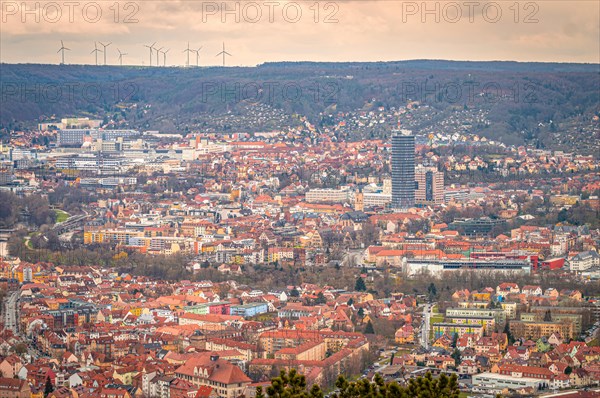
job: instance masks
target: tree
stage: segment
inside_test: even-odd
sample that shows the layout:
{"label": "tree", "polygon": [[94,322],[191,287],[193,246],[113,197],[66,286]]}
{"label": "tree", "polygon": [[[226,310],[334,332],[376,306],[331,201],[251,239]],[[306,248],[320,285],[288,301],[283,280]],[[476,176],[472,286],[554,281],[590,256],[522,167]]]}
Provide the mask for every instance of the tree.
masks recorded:
{"label": "tree", "polygon": [[557,216],[557,222],[565,222],[568,218],[568,213],[566,209],[564,208],[560,210]]}
{"label": "tree", "polygon": [[17,219],[17,203],[18,201],[17,196],[10,192],[0,191],[0,226],[5,227],[12,227]]}
{"label": "tree", "polygon": [[289,374],[284,370],[281,371],[279,376],[271,380],[271,385],[267,387],[267,393],[269,398],[323,398],[323,394],[319,386],[313,385],[309,393],[307,390],[307,385],[305,376],[298,373],[296,369],[290,369]]}
{"label": "tree", "polygon": [[428,397],[445,398],[458,398],[460,394],[456,375],[454,373],[450,378],[443,373],[434,381],[429,371],[425,376],[410,380],[408,388],[409,397],[424,398]]}
{"label": "tree", "polygon": [[55,390],[54,389],[50,377],[48,376],[46,380],[44,391],[44,397],[46,397]]}
{"label": "tree", "polygon": [[56,218],[56,213],[49,208],[49,204],[47,198],[37,195],[30,195],[23,199],[23,204],[24,208],[29,216],[29,221],[35,225],[40,226],[44,224],[53,224]]}
{"label": "tree", "polygon": [[357,291],[366,291],[367,289],[366,285],[363,278],[361,277],[356,278],[355,289]]}
{"label": "tree", "polygon": [[435,283],[431,282],[428,288],[428,292],[430,300],[433,300],[437,295],[437,289]]}
{"label": "tree", "polygon": [[385,383],[381,375],[376,374],[373,383],[363,378],[355,382],[350,382],[343,376],[339,376],[336,385],[339,391],[331,396],[334,398],[363,398],[377,397],[412,398],[458,398],[460,393],[456,374],[449,377],[442,373],[439,378],[434,380],[430,372],[424,376],[409,380],[408,386],[403,387],[394,382]]}
{"label": "tree", "polygon": [[364,334],[375,334],[375,332],[372,324],[370,320],[369,320],[365,328]]}
{"label": "tree", "polygon": [[363,224],[361,232],[361,240],[364,246],[367,247],[372,244],[376,243],[379,237],[379,230],[372,222],[367,222]]}
{"label": "tree", "polygon": [[355,303],[354,302],[353,298],[350,298],[347,303],[348,306],[351,306]]}
{"label": "tree", "polygon": [[458,335],[459,334],[455,333],[454,332],[452,341],[451,346],[452,348],[456,348],[457,346],[458,339]]}
{"label": "tree", "polygon": [[461,352],[456,348],[455,348],[451,355],[455,362],[455,366],[457,366],[460,364],[461,360]]}
{"label": "tree", "polygon": [[564,374],[569,375],[571,374],[573,370],[571,366],[567,366],[564,371]]}
{"label": "tree", "polygon": [[315,301],[316,304],[324,304],[328,301],[327,300],[324,295],[323,292],[319,292]]}
{"label": "tree", "polygon": [[324,398],[324,395],[321,389],[317,384],[313,385],[309,393],[310,398]]}
{"label": "tree", "polygon": [[21,355],[27,352],[27,345],[23,343],[18,343],[15,347],[14,349],[16,354]]}
{"label": "tree", "polygon": [[503,332],[507,335],[508,340],[509,344],[513,344],[515,341],[514,337],[510,331],[509,322],[508,320],[505,324]]}
{"label": "tree", "polygon": [[290,292],[290,297],[299,297],[300,295],[299,291],[295,288],[293,288]]}
{"label": "tree", "polygon": [[[428,371],[427,375],[411,379],[406,387],[401,386],[394,382],[386,383],[380,374],[376,374],[372,382],[366,379],[361,379],[357,381],[349,381],[341,374],[334,383],[338,391],[330,396],[334,398],[370,398],[383,397],[406,398],[458,398],[460,393],[456,374],[449,377],[442,373],[436,380]],[[267,397],[272,398],[324,398],[323,392],[319,386],[313,385],[311,389],[307,391],[305,376],[298,374],[295,369],[291,369],[288,375],[283,369],[279,376],[273,379],[267,389]],[[265,398],[262,388],[257,387],[256,398]]]}

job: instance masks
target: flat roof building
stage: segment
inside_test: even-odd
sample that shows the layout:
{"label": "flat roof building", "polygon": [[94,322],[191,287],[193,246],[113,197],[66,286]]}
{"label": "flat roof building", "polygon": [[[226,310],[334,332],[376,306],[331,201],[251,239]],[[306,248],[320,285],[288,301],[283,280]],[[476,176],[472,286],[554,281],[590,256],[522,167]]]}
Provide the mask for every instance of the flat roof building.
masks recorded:
{"label": "flat roof building", "polygon": [[414,207],[415,203],[415,136],[411,135],[409,131],[403,130],[392,135],[392,155],[391,159],[392,177],[392,208],[397,209],[405,209]]}

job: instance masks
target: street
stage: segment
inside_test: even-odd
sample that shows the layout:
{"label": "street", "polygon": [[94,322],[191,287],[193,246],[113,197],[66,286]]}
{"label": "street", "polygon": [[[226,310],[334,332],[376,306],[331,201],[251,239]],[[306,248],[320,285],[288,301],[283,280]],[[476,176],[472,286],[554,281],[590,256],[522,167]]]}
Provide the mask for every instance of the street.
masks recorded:
{"label": "street", "polygon": [[18,332],[18,303],[19,291],[14,291],[9,293],[6,297],[5,301],[5,305],[4,318],[5,328],[12,330],[16,335]]}
{"label": "street", "polygon": [[354,250],[349,250],[345,253],[344,258],[341,265],[346,266],[359,267],[363,266],[363,262],[364,250],[362,249],[352,249]]}
{"label": "street", "polygon": [[421,327],[420,335],[421,345],[425,348],[429,348],[429,340],[430,324],[431,310],[434,306],[431,304],[425,304],[423,311],[423,321]]}

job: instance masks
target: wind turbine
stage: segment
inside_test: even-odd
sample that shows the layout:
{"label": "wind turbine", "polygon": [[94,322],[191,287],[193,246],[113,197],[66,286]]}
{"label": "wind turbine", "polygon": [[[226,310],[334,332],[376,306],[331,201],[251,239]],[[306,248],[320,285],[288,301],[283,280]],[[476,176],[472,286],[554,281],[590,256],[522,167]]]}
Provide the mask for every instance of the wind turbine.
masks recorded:
{"label": "wind turbine", "polygon": [[90,54],[95,53],[95,64],[97,67],[98,63],[98,52],[102,52],[102,50],[99,50],[97,47],[97,42],[94,42],[94,50],[92,50]]}
{"label": "wind turbine", "polygon": [[171,50],[169,49],[165,50],[167,51],[161,51],[163,55],[163,66],[166,66],[166,54]]}
{"label": "wind turbine", "polygon": [[61,64],[64,65],[65,61],[64,56],[64,51],[70,51],[70,49],[65,47],[62,39],[61,42],[61,48],[56,52],[62,52],[62,60]]}
{"label": "wind turbine", "polygon": [[152,55],[154,47],[153,47],[156,43],[155,41],[152,45],[148,46],[149,45],[143,45],[148,48],[149,48],[149,51],[150,61],[149,65],[152,66]]}
{"label": "wind turbine", "polygon": [[159,52],[163,52],[161,50],[165,47],[161,47],[157,49],[155,49],[156,51],[156,59],[157,65],[155,66],[159,66]]}
{"label": "wind turbine", "polygon": [[124,55],[127,55],[127,53],[122,53],[117,47],[117,50],[119,54],[118,61],[119,59],[120,65],[121,67],[122,65],[122,59]]}
{"label": "wind turbine", "polygon": [[232,56],[230,53],[226,52],[224,42],[223,43],[223,50],[215,56],[217,56],[222,55],[223,59],[223,67],[225,67],[225,55]]}
{"label": "wind turbine", "polygon": [[110,46],[113,43],[111,42],[107,43],[109,44],[104,44],[101,42],[98,43],[102,46],[103,46],[104,50],[103,49],[104,61],[104,65],[107,65],[106,58],[106,47]]}
{"label": "wind turbine", "polygon": [[203,47],[204,46],[200,46],[197,50],[193,50],[193,51],[196,55],[196,65],[198,68],[199,64],[199,52]]}
{"label": "wind turbine", "polygon": [[182,52],[187,53],[187,58],[186,67],[188,67],[190,66],[190,62],[189,57],[190,52],[193,52],[193,50],[190,50],[189,45],[189,41],[187,44],[187,49],[186,49]]}

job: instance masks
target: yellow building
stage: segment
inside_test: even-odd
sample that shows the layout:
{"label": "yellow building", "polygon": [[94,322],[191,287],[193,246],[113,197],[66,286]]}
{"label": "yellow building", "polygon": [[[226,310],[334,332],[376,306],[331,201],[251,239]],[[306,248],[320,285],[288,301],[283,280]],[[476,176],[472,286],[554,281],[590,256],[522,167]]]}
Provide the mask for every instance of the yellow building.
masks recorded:
{"label": "yellow building", "polygon": [[495,327],[495,320],[494,316],[447,316],[446,319],[452,323],[463,325],[481,325],[483,328],[483,333],[485,333],[493,331]]}
{"label": "yellow building", "polygon": [[103,243],[104,241],[104,233],[101,231],[85,231],[84,234],[84,244]]}
{"label": "yellow building", "polygon": [[143,310],[143,308],[139,307],[132,307],[134,308],[130,308],[129,311],[131,314],[137,317],[138,317],[142,314]]}
{"label": "yellow building", "polygon": [[517,303],[511,302],[503,302],[502,301],[501,306],[506,315],[506,319],[515,319],[516,317],[517,307]]}
{"label": "yellow building", "polygon": [[129,385],[131,385],[133,381],[134,376],[138,374],[138,372],[135,367],[129,366],[131,367],[126,367],[118,369],[115,369],[113,373],[113,378],[116,380],[120,380],[122,384]]}
{"label": "yellow building", "polygon": [[286,347],[274,353],[275,359],[290,360],[319,361],[325,360],[327,346],[324,341],[310,341],[297,347]]}
{"label": "yellow building", "polygon": [[566,320],[564,320],[559,322],[521,321],[514,320],[510,322],[509,326],[511,334],[516,338],[525,338],[535,340],[539,339],[542,337],[548,337],[554,333],[560,333],[563,338],[568,338],[572,339],[576,337],[576,329],[574,323]]}
{"label": "yellow building", "polygon": [[473,301],[477,301],[482,302],[482,301],[489,302],[491,301],[491,294],[487,292],[476,292],[471,295]]}
{"label": "yellow building", "polygon": [[572,206],[576,204],[576,202],[580,200],[580,197],[576,195],[553,195],[550,197],[550,201],[553,205],[560,206]]}

